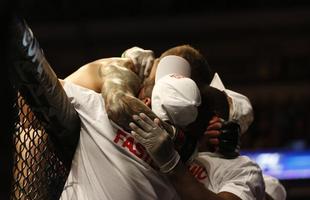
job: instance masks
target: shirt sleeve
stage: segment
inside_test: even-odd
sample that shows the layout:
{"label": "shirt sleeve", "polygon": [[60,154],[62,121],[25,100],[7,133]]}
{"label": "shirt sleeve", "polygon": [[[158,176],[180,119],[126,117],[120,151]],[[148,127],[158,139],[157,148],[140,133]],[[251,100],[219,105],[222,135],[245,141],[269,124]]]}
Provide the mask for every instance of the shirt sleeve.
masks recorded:
{"label": "shirt sleeve", "polygon": [[78,94],[77,88],[76,88],[74,84],[68,81],[64,81],[63,86],[64,89],[66,93],[71,104],[75,105],[76,103],[75,95]]}
{"label": "shirt sleeve", "polygon": [[253,122],[254,118],[252,106],[248,98],[245,96],[239,93],[226,89],[224,91],[231,100],[229,116],[229,120],[231,121],[235,121],[239,124],[241,129],[241,133],[245,133],[252,122]]}
{"label": "shirt sleeve", "polygon": [[258,165],[251,161],[239,161],[239,164],[236,164],[232,169],[232,167],[224,173],[225,178],[219,192],[229,192],[234,194],[243,200],[263,200],[265,196],[265,187],[262,172]]}

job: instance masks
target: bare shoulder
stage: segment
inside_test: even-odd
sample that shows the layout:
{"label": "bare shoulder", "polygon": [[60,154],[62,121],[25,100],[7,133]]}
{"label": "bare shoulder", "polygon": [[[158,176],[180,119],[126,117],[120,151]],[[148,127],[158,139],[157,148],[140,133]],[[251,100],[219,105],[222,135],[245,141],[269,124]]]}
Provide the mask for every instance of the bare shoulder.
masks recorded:
{"label": "bare shoulder", "polygon": [[107,77],[114,76],[114,78],[116,74],[121,74],[126,73],[126,74],[134,72],[134,66],[130,59],[126,58],[113,57],[109,58],[105,58],[96,60],[86,64],[80,67],[70,75],[63,80],[68,81],[76,84],[101,93],[103,83]]}
{"label": "bare shoulder", "polygon": [[94,61],[93,64],[100,66],[100,70],[104,71],[105,70],[110,70],[114,68],[118,70],[128,70],[135,73],[136,71],[136,70],[133,63],[129,58],[111,57],[112,58],[101,59]]}
{"label": "bare shoulder", "polygon": [[108,63],[110,61],[107,59],[100,59],[102,60],[97,60],[86,64],[80,67],[75,71],[63,80],[68,81],[95,91],[98,92],[101,90],[102,78],[99,73],[100,69],[104,64],[104,63]]}

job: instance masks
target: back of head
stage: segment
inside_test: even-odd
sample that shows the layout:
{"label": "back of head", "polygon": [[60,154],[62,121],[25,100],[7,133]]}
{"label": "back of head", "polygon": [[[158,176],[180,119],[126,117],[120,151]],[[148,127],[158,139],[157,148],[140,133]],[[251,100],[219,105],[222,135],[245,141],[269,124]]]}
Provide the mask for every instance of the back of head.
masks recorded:
{"label": "back of head", "polygon": [[198,107],[201,102],[200,92],[196,84],[193,80],[189,78],[191,75],[191,69],[190,65],[184,58],[177,56],[173,55],[169,55],[161,59],[157,67],[155,77],[155,85],[153,89],[151,102],[152,104],[152,109],[155,114],[163,120],[169,121],[177,126],[184,127],[193,122],[196,118],[198,114]]}
{"label": "back of head", "polygon": [[191,78],[195,81],[199,88],[206,84],[209,85],[211,81],[213,73],[207,61],[201,53],[196,49],[189,45],[181,45],[169,49],[163,53],[160,57],[160,59],[166,56],[171,55],[176,55],[182,57],[187,60],[190,64],[191,68]]}

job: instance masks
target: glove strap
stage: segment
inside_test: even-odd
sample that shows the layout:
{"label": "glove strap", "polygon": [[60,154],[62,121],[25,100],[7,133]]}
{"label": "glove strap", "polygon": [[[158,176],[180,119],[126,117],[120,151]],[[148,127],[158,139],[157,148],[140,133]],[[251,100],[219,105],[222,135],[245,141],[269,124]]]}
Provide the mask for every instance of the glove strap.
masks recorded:
{"label": "glove strap", "polygon": [[175,150],[172,158],[173,159],[171,159],[166,163],[164,165],[160,166],[160,170],[161,172],[166,174],[171,172],[177,165],[180,160],[180,156]]}

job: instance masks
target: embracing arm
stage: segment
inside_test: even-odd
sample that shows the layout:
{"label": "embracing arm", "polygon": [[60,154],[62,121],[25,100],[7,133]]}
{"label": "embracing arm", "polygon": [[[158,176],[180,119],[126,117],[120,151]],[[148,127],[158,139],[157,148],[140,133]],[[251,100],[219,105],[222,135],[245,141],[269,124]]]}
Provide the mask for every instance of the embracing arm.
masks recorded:
{"label": "embracing arm", "polygon": [[133,122],[129,123],[132,130],[132,134],[147,150],[153,161],[159,166],[160,172],[166,175],[170,179],[176,190],[182,199],[199,200],[240,200],[240,198],[231,193],[227,192],[221,192],[217,194],[204,187],[204,185],[197,181],[187,168],[185,164],[179,159],[179,155],[174,148],[171,139],[165,130],[161,126],[157,117],[153,122],[149,117],[142,113],[142,114],[133,116]]}
{"label": "embracing arm", "polygon": [[196,180],[182,162],[179,162],[177,166],[175,168],[171,173],[167,175],[177,191],[181,198],[187,200],[187,199],[196,200],[241,200],[240,198],[233,194],[228,192],[221,192],[217,194],[209,190],[201,183]]}
{"label": "embracing arm", "polygon": [[134,68],[133,64],[130,59],[126,58],[114,58],[109,62],[101,64],[97,71],[97,75],[100,79],[101,83],[100,91],[104,99],[107,112],[110,119],[126,130],[129,130],[128,122],[132,119],[132,114],[147,113],[151,118],[155,118],[156,116],[148,106],[142,101],[136,97],[140,89],[141,84],[141,80],[138,75],[134,72]]}
{"label": "embracing arm", "polygon": [[69,81],[73,83],[100,93],[102,92],[102,84],[106,77],[101,73],[99,72],[104,68],[108,67],[111,65],[117,66],[116,65],[123,67],[121,68],[126,68],[134,72],[136,70],[131,62],[129,58],[123,58],[113,57],[111,58],[107,58],[96,60],[87,64],[84,65],[74,72],[67,77],[66,76],[65,81]]}

